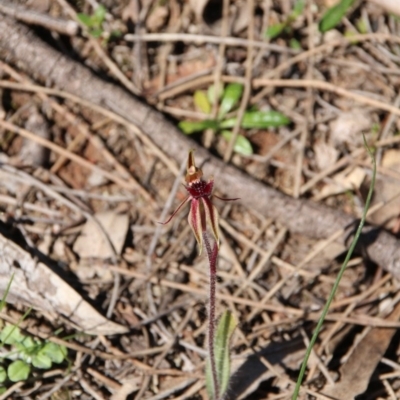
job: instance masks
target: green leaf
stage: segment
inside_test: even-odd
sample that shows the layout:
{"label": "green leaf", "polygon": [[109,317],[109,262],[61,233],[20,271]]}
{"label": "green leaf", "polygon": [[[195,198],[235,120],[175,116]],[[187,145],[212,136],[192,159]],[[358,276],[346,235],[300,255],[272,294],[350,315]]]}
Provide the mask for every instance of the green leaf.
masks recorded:
{"label": "green leaf", "polygon": [[273,39],[280,35],[287,25],[286,22],[284,23],[280,23],[272,25],[266,30],[265,35],[266,38]]}
{"label": "green leaf", "polygon": [[211,110],[211,105],[208,99],[207,95],[205,91],[197,90],[194,94],[194,103],[197,108],[201,111],[206,114],[210,114]]}
{"label": "green leaf", "polygon": [[303,0],[298,0],[294,5],[292,12],[290,17],[294,19],[301,15],[304,9],[305,5],[305,1]]}
{"label": "green leaf", "polygon": [[362,34],[367,34],[368,32],[368,27],[366,22],[362,17],[358,19],[355,24],[358,31]]}
{"label": "green leaf", "polygon": [[110,34],[110,37],[113,38],[120,38],[123,34],[124,33],[120,30],[112,30]]}
{"label": "green leaf", "polygon": [[20,330],[17,326],[11,325],[6,325],[0,333],[0,339],[1,343],[9,345],[13,345],[17,343],[21,342],[27,337],[22,334],[21,334]]}
{"label": "green leaf", "polygon": [[[229,345],[230,339],[237,325],[237,323],[234,317],[229,310],[226,310],[219,320],[216,332],[214,344],[215,358],[216,362],[217,380],[219,385],[221,398],[222,398],[228,387],[230,375],[230,368]],[[211,373],[211,369],[210,360],[207,360],[206,367],[206,385],[210,400],[213,399],[213,381]]]}
{"label": "green leaf", "polygon": [[323,16],[319,24],[319,30],[322,32],[326,32],[335,27],[341,20],[345,15],[354,2],[354,0],[342,0],[341,2],[327,10]]}
{"label": "green leaf", "polygon": [[96,9],[92,18],[94,23],[99,27],[104,22],[106,15],[106,9],[103,5],[99,5]]}
{"label": "green leaf", "polygon": [[4,367],[0,366],[0,383],[3,383],[7,378],[7,373]]}
{"label": "green leaf", "polygon": [[[234,151],[242,155],[247,156],[251,155],[253,154],[253,150],[252,146],[250,142],[247,138],[242,135],[238,135],[236,139],[236,141],[234,145]],[[232,136],[232,132],[231,131],[223,130],[222,132],[221,130],[221,134],[228,142],[230,141]]]}
{"label": "green leaf", "polygon": [[37,354],[32,357],[32,365],[37,368],[44,369],[50,369],[52,365],[52,362],[50,358],[45,354],[43,354],[40,350]]}
{"label": "green leaf", "polygon": [[52,362],[58,363],[58,364],[63,362],[67,355],[67,350],[65,346],[62,346],[52,342],[49,342],[45,344],[45,345],[40,351],[40,353],[44,354],[50,358]]}
{"label": "green leaf", "polygon": [[[248,111],[244,113],[241,125],[242,128],[250,129],[253,128],[262,128],[277,127],[286,125],[290,123],[290,119],[283,114],[279,112],[275,111]],[[223,121],[219,124],[221,128],[232,128],[235,126],[237,118],[235,117]]]}
{"label": "green leaf", "polygon": [[100,28],[95,28],[90,30],[90,34],[95,38],[99,38],[103,34],[103,30]]}
{"label": "green leaf", "polygon": [[211,120],[205,120],[203,121],[181,121],[178,126],[185,134],[191,134],[195,132],[198,132],[203,131],[207,129],[218,129],[218,125],[217,121]]}
{"label": "green leaf", "polygon": [[220,98],[222,93],[222,86],[219,82],[218,87],[218,89],[216,89],[216,87],[214,84],[209,86],[207,93],[208,100],[210,103],[212,105],[219,101]]}
{"label": "green leaf", "polygon": [[218,119],[222,119],[227,113],[233,109],[238,102],[242,95],[243,91],[243,85],[238,83],[229,83],[226,87],[223,93],[221,103],[219,108]]}
{"label": "green leaf", "polygon": [[9,365],[7,371],[8,376],[11,381],[14,382],[22,381],[27,379],[30,373],[30,366],[25,362],[21,360],[16,360]]}
{"label": "green leaf", "polygon": [[39,344],[40,346],[40,341],[36,341],[30,336],[24,336],[24,338],[16,343],[15,344],[20,351],[25,351],[29,354],[36,351],[38,347]]}
{"label": "green leaf", "polygon": [[9,292],[14,276],[14,274],[13,273],[7,285],[5,292],[4,292],[0,302],[0,312],[5,306],[6,302],[6,298]]}
{"label": "green leaf", "polygon": [[291,38],[290,41],[290,48],[294,49],[295,50],[301,50],[301,44],[297,39],[293,38]]}
{"label": "green leaf", "polygon": [[82,23],[89,28],[93,26],[93,21],[92,17],[86,14],[82,13],[78,13],[77,16],[78,20]]}

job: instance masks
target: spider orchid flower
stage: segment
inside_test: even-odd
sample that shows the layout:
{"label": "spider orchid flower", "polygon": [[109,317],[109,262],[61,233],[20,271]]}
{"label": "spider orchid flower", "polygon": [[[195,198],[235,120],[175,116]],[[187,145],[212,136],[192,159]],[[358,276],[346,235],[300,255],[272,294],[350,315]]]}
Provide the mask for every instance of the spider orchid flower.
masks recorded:
{"label": "spider orchid flower", "polygon": [[[199,254],[201,254],[203,243],[203,236],[209,226],[214,237],[216,243],[219,249],[219,229],[218,222],[219,218],[217,210],[211,201],[214,182],[212,178],[208,181],[202,179],[203,173],[201,169],[196,167],[194,157],[193,150],[190,150],[188,155],[187,168],[187,172],[185,178],[186,183],[185,187],[188,193],[188,195],[173,213],[168,220],[161,224],[168,224],[186,203],[190,202],[190,210],[188,220],[199,246]],[[237,198],[231,199],[222,198],[213,195],[222,201],[230,201],[237,200]]]}

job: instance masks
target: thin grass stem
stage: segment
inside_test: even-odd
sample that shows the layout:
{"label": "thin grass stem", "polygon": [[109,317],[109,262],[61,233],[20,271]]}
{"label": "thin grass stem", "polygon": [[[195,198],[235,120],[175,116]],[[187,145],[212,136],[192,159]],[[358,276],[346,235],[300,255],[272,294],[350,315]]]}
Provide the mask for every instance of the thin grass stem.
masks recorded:
{"label": "thin grass stem", "polygon": [[373,168],[372,178],[368,194],[363,211],[363,214],[357,229],[356,233],[339,272],[332,289],[329,297],[323,309],[322,313],[305,354],[301,367],[292,398],[292,400],[296,400],[298,396],[309,358],[313,347],[317,339],[336,292],[340,282],[360,236],[365,223],[366,217],[370,204],[375,185],[376,171],[376,163],[373,155],[366,142],[365,137],[363,137],[365,146],[372,160]]}

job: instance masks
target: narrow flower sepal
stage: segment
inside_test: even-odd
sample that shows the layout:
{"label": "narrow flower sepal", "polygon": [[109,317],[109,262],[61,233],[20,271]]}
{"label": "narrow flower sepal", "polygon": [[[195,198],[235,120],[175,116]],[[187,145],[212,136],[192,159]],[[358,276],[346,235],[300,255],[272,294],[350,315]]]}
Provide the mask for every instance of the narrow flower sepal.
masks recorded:
{"label": "narrow flower sepal", "polygon": [[193,198],[191,202],[190,210],[188,218],[188,221],[194,235],[199,246],[199,256],[202,252],[203,242],[203,225],[202,219],[201,204],[199,199],[195,199]]}
{"label": "narrow flower sepal", "polygon": [[219,214],[216,208],[208,197],[203,197],[202,199],[206,216],[206,223],[210,227],[218,247],[218,249],[220,244],[219,233]]}

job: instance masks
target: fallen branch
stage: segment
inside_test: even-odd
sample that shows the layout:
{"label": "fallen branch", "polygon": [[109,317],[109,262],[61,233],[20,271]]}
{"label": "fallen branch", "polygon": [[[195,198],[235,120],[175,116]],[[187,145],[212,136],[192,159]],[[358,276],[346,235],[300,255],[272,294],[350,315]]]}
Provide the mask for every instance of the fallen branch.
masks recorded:
{"label": "fallen branch", "polygon": [[[0,16],[0,59],[17,66],[35,79],[109,109],[115,112],[138,127],[144,135],[172,159],[182,160],[190,148],[197,149],[196,156],[200,163],[206,161],[203,170],[206,175],[214,175],[219,187],[225,187],[227,197],[235,197],[245,189],[245,206],[279,222],[285,226],[292,232],[320,239],[327,238],[341,229],[354,226],[356,221],[353,217],[344,213],[310,201],[291,198],[265,185],[233,167],[225,164],[179,132],[163,115],[114,84],[105,82],[98,78],[87,68],[61,54],[42,41],[28,28],[6,17]],[[395,276],[400,278],[400,241],[390,234],[378,228],[369,227],[364,230],[361,242],[370,259]],[[341,239],[342,243],[346,240],[347,236],[344,230]]]}

